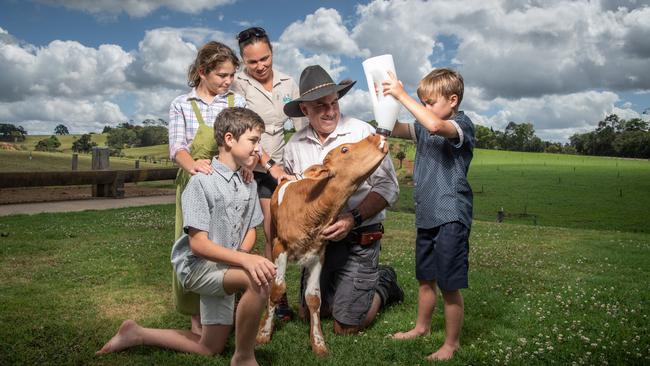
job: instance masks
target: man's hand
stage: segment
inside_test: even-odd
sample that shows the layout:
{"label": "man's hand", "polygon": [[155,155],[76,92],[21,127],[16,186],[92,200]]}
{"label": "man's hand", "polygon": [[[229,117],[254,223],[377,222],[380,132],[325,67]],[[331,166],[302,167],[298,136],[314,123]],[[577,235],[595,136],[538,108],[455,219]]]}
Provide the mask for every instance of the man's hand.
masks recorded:
{"label": "man's hand", "polygon": [[351,213],[346,213],[339,216],[336,222],[329,226],[324,229],[322,233],[327,240],[334,241],[339,241],[346,237],[351,230],[353,229],[354,225],[354,219]]}
{"label": "man's hand", "polygon": [[190,168],[189,173],[192,175],[196,175],[197,173],[210,174],[212,173],[212,169],[211,162],[209,159],[196,159]]}
{"label": "man's hand", "polygon": [[282,182],[284,180],[292,180],[293,176],[286,174],[282,166],[276,164],[271,167],[269,171],[269,174],[276,180],[278,184]]}
{"label": "man's hand", "polygon": [[250,254],[246,254],[246,258],[243,264],[244,269],[249,273],[255,283],[259,286],[267,287],[274,281],[276,273],[276,266],[270,261],[262,256]]}

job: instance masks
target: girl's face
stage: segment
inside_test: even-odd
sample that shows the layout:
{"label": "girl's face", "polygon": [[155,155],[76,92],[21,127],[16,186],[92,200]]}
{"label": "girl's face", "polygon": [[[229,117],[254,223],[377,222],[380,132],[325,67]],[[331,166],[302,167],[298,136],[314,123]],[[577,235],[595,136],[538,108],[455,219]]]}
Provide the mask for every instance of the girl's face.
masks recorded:
{"label": "girl's face", "polygon": [[236,69],[232,62],[227,61],[217,66],[217,67],[206,74],[202,71],[199,72],[201,78],[200,87],[204,87],[210,95],[221,95],[226,93],[229,89],[234,79]]}
{"label": "girl's face", "polygon": [[248,74],[258,81],[263,82],[268,80],[272,75],[272,52],[267,43],[262,41],[261,42],[257,42],[247,45],[242,51],[242,57]]}

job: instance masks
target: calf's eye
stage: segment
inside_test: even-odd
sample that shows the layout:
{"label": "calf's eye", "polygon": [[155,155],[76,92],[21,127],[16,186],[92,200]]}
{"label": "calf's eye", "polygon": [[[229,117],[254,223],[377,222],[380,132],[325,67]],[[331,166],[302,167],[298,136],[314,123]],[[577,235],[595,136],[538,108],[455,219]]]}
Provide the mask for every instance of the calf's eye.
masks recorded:
{"label": "calf's eye", "polygon": [[346,147],[342,147],[341,150],[342,153],[347,153],[349,149]]}

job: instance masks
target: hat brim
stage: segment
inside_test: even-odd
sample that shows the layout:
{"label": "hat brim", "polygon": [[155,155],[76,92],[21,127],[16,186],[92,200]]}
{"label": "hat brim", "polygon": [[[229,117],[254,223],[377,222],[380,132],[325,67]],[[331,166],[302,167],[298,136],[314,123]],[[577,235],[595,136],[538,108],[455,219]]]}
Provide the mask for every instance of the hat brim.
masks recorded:
{"label": "hat brim", "polygon": [[338,98],[341,98],[355,85],[356,81],[350,83],[333,85],[317,89],[299,98],[293,100],[285,104],[283,110],[288,117],[305,117],[299,106],[300,102],[313,101],[334,93],[338,93]]}

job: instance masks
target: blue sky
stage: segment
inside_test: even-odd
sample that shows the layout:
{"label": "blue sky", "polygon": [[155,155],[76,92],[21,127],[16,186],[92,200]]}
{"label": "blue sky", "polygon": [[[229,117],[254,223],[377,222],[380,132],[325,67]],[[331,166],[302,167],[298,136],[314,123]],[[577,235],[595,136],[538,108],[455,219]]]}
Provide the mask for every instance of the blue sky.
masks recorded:
{"label": "blue sky", "polygon": [[[0,7],[0,122],[20,124],[31,134],[50,134],[58,123],[65,123],[73,133],[100,131],[103,126],[130,120],[139,122],[146,118],[166,118],[172,97],[187,91],[185,73],[198,47],[213,38],[235,47],[234,35],[248,26],[263,26],[274,41],[274,67],[297,78],[304,66],[319,63],[337,79],[350,78],[358,80],[357,86],[341,101],[343,113],[366,119],[373,118],[360,62],[369,57],[391,52],[395,60],[398,75],[409,91],[414,93],[418,80],[434,67],[453,67],[465,76],[466,90],[462,107],[476,123],[501,129],[510,121],[533,123],[540,138],[564,142],[571,134],[593,129],[599,120],[613,112],[625,119],[649,116],[641,113],[650,106],[650,1],[513,1],[507,0],[465,1],[269,1],[203,0],[180,2],[172,0],[102,0],[90,1],[70,0],[4,1]],[[400,116],[409,119],[405,110]]]}

